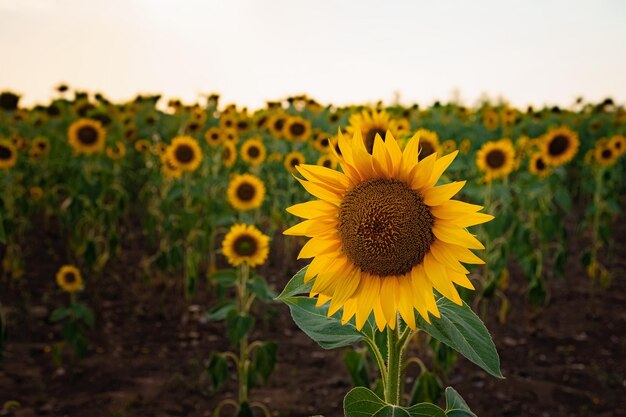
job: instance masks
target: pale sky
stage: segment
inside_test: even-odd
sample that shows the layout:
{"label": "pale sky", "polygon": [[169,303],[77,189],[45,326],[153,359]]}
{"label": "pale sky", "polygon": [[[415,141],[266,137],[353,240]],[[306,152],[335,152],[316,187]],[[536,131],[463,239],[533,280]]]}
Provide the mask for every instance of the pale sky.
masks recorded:
{"label": "pale sky", "polygon": [[0,0],[0,90],[11,89],[23,95],[25,104],[48,100],[56,84],[63,81],[74,87],[101,92],[115,100],[132,98],[136,93],[158,92],[187,101],[199,101],[201,93],[220,92],[224,101],[259,107],[268,99],[277,99],[290,94],[307,93],[323,103],[390,102],[399,90],[402,102],[426,104],[449,99],[456,88],[465,104],[473,104],[484,92],[493,97],[503,96],[517,106],[549,104],[570,105],[579,94],[591,101],[611,96],[618,102],[626,104],[626,0],[556,1],[492,1],[246,0],[161,1],[153,0]]}

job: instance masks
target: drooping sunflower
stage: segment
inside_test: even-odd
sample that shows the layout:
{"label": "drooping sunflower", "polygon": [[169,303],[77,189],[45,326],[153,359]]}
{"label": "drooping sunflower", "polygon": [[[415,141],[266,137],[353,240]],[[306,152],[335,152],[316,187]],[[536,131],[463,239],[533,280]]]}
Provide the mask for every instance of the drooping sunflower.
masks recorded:
{"label": "drooping sunflower", "polygon": [[580,143],[578,138],[578,134],[565,127],[560,127],[549,130],[543,137],[541,141],[541,147],[545,157],[545,162],[551,166],[559,166],[571,161],[576,154]]}
{"label": "drooping sunflower", "polygon": [[389,131],[393,137],[398,136],[398,124],[397,120],[391,118],[390,114],[383,110],[379,111],[375,110],[365,110],[360,113],[352,114],[349,119],[349,125],[346,129],[347,133],[354,136],[357,131],[360,133],[366,149],[371,155],[376,135],[380,135],[384,141],[386,132]]}
{"label": "drooping sunflower", "polygon": [[226,235],[222,243],[222,251],[231,265],[236,267],[244,263],[251,267],[262,265],[267,259],[269,252],[269,237],[261,232],[254,225],[238,224],[234,224]]}
{"label": "drooping sunflower", "polygon": [[476,163],[480,171],[484,172],[486,181],[504,177],[508,175],[513,171],[515,164],[515,149],[509,139],[500,139],[502,140],[486,142],[476,154]]}
{"label": "drooping sunflower", "polygon": [[71,293],[79,291],[83,289],[83,282],[81,274],[79,270],[75,266],[71,265],[63,265],[56,274],[56,281],[60,288],[64,291]]}
{"label": "drooping sunflower", "polygon": [[284,159],[284,165],[288,172],[292,173],[296,173],[296,167],[301,164],[304,164],[305,158],[302,152],[294,151],[287,154]]}
{"label": "drooping sunflower", "polygon": [[294,141],[306,141],[311,133],[311,125],[310,121],[298,116],[288,118],[283,131],[287,139]]}
{"label": "drooping sunflower", "polygon": [[538,152],[532,154],[529,160],[529,170],[531,173],[540,177],[546,177],[550,172],[548,165],[544,161],[544,157],[542,153]]}
{"label": "drooping sunflower", "polygon": [[242,159],[253,166],[257,166],[262,163],[265,159],[266,155],[266,149],[263,143],[260,138],[254,138],[246,140],[241,148],[241,155]]}
{"label": "drooping sunflower", "polygon": [[610,145],[610,142],[604,140],[597,143],[594,149],[594,159],[599,166],[607,167],[613,165],[617,160],[620,157]]}
{"label": "drooping sunflower", "polygon": [[328,314],[332,315],[343,307],[343,324],[356,315],[356,327],[361,329],[373,310],[376,323],[381,330],[387,325],[394,329],[398,312],[410,328],[415,328],[414,309],[430,323],[429,313],[440,316],[432,288],[457,304],[462,303],[454,284],[473,289],[473,285],[466,276],[468,272],[460,263],[484,263],[468,249],[484,249],[483,245],[464,228],[491,220],[492,216],[478,212],[482,207],[451,199],[464,186],[465,181],[435,186],[442,174],[456,156],[457,151],[438,159],[436,153],[418,162],[419,137],[414,135],[402,152],[393,136],[388,132],[384,142],[380,137],[375,140],[372,156],[368,152],[358,130],[351,140],[338,136],[343,157],[338,157],[343,172],[312,165],[299,165],[297,169],[304,179],[298,179],[307,191],[320,199],[292,206],[287,211],[306,220],[287,230],[283,234],[311,237],[299,253],[299,258],[313,258],[304,276],[305,282],[314,279],[311,296],[318,296],[318,306],[330,301]]}
{"label": "drooping sunflower", "polygon": [[106,132],[99,121],[90,119],[79,119],[71,124],[68,131],[69,143],[77,154],[91,154],[104,151],[106,136]]}
{"label": "drooping sunflower", "polygon": [[618,157],[626,153],[626,137],[622,135],[617,135],[612,137],[609,141],[609,145],[613,150]]}
{"label": "drooping sunflower", "polygon": [[17,157],[18,153],[16,148],[11,141],[4,139],[0,139],[0,169],[3,169],[7,170],[13,167],[17,162]]}
{"label": "drooping sunflower", "polygon": [[194,138],[187,136],[178,136],[173,139],[167,150],[167,156],[169,161],[183,171],[191,172],[196,170],[201,163],[203,158],[200,146]]}
{"label": "drooping sunflower", "polygon": [[237,159],[237,150],[235,144],[232,142],[224,142],[223,145],[221,155],[223,164],[225,167],[230,168],[234,165]]}
{"label": "drooping sunflower", "polygon": [[118,141],[112,146],[107,147],[106,152],[107,155],[110,159],[115,160],[119,160],[123,158],[125,156],[126,152],[126,148],[123,142]]}
{"label": "drooping sunflower", "polygon": [[264,183],[257,177],[251,174],[235,174],[231,179],[227,191],[227,197],[230,204],[234,209],[241,211],[246,211],[259,208],[262,204],[265,196],[266,190]]}
{"label": "drooping sunflower", "polygon": [[419,145],[420,143],[418,161],[424,159],[433,154],[441,153],[439,142],[439,138],[436,132],[425,129],[419,129],[414,133],[419,139]]}
{"label": "drooping sunflower", "polygon": [[218,146],[222,143],[222,138],[221,131],[218,127],[214,127],[207,130],[204,137],[207,144],[212,147],[214,148]]}

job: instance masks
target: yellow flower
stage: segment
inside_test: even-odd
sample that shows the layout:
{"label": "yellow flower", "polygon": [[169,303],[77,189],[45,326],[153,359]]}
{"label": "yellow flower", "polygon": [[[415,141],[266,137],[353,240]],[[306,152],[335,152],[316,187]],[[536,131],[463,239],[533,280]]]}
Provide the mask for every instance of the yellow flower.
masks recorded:
{"label": "yellow flower", "polygon": [[150,143],[149,141],[144,139],[140,139],[134,143],[134,146],[135,150],[141,153],[145,153],[149,151],[150,149]]}
{"label": "yellow flower", "polygon": [[268,123],[268,126],[271,133],[275,138],[282,138],[284,135],[284,130],[286,123],[288,119],[287,115],[283,114],[277,114],[272,116]]}
{"label": "yellow flower", "polygon": [[323,155],[318,159],[317,164],[317,165],[322,166],[327,168],[336,169],[338,164],[338,163],[337,159],[333,156],[329,155]]}
{"label": "yellow flower", "polygon": [[330,145],[331,145],[329,136],[324,132],[318,132],[317,135],[316,133],[312,142],[314,148],[316,149],[320,152],[325,153],[330,151]]}
{"label": "yellow flower", "polygon": [[287,139],[295,141],[306,141],[311,133],[311,125],[309,121],[297,116],[293,117],[290,117],[287,121],[283,131]]}
{"label": "yellow flower", "polygon": [[505,177],[513,171],[515,164],[515,151],[511,142],[509,139],[500,139],[502,140],[486,142],[476,154],[476,163],[479,169],[484,172],[486,181],[490,181],[494,179]]}
{"label": "yellow flower", "polygon": [[543,177],[547,176],[550,172],[549,168],[546,164],[543,159],[543,154],[539,152],[532,154],[529,161],[529,169],[531,173],[538,176]]}
{"label": "yellow flower", "polygon": [[182,177],[182,170],[174,163],[170,159],[166,152],[160,156],[161,162],[161,171],[163,175],[167,178],[174,178],[174,179]]}
{"label": "yellow flower", "polygon": [[237,151],[234,142],[224,142],[221,154],[223,165],[228,168],[232,167],[235,163],[237,158]]}
{"label": "yellow flower", "polygon": [[383,141],[388,130],[394,137],[398,135],[398,121],[391,118],[390,114],[383,110],[380,111],[374,110],[369,111],[365,110],[360,113],[352,114],[349,119],[350,125],[345,129],[349,135],[354,135],[358,131],[363,139],[366,150],[371,154],[373,147],[376,135],[380,135]]}
{"label": "yellow flower", "polygon": [[269,252],[269,237],[262,233],[253,225],[237,224],[232,226],[222,242],[222,251],[231,266],[238,266],[244,263],[251,267],[254,267],[263,264],[267,259]]}
{"label": "yellow flower", "polygon": [[422,161],[421,160],[433,154],[441,152],[439,143],[439,139],[437,133],[426,129],[418,129],[414,135],[418,137],[420,146],[418,160]]}
{"label": "yellow flower", "polygon": [[253,138],[248,140],[242,145],[241,150],[241,156],[243,160],[252,165],[256,166],[260,164],[265,160],[266,154],[266,149],[262,142],[260,138]]}
{"label": "yellow flower", "polygon": [[221,129],[214,127],[209,129],[208,129],[204,137],[207,144],[214,148],[220,145],[222,141]]}
{"label": "yellow flower", "polygon": [[619,156],[615,151],[610,145],[610,142],[604,141],[599,141],[596,145],[594,149],[594,158],[597,163],[601,166],[607,167],[612,165],[618,160]]}
{"label": "yellow flower", "polygon": [[471,149],[471,142],[470,140],[466,138],[461,141],[459,148],[461,154],[468,154]]}
{"label": "yellow flower", "polygon": [[90,119],[79,119],[71,124],[68,131],[68,135],[69,143],[77,154],[91,154],[101,152],[104,150],[106,137],[106,132],[99,121]]}
{"label": "yellow flower", "polygon": [[442,143],[441,148],[442,152],[446,154],[454,151],[457,149],[455,140],[447,140]]}
{"label": "yellow flower", "polygon": [[71,293],[79,291],[83,289],[83,282],[81,274],[79,270],[75,266],[71,265],[63,265],[56,274],[56,281],[63,291]]}
{"label": "yellow flower", "polygon": [[7,170],[15,166],[17,162],[17,157],[18,153],[16,148],[12,142],[8,140],[4,139],[0,139],[0,169],[4,169]]}
{"label": "yellow flower", "polygon": [[541,148],[544,155],[546,164],[553,166],[559,166],[571,161],[576,154],[580,143],[578,137],[577,133],[572,131],[566,127],[561,127],[557,128],[553,128],[544,135],[541,140]]}
{"label": "yellow flower", "polygon": [[29,189],[30,198],[35,201],[37,201],[41,199],[42,198],[44,193],[42,188],[38,186],[34,186]]}
{"label": "yellow flower", "polygon": [[402,153],[393,135],[387,133],[385,141],[377,137],[370,156],[365,147],[361,134],[358,129],[351,140],[338,136],[342,157],[337,156],[344,173],[314,165],[300,165],[296,168],[305,179],[298,179],[308,192],[320,199],[292,206],[286,211],[307,220],[288,229],[283,234],[311,237],[299,253],[299,258],[313,258],[304,277],[305,282],[314,279],[311,296],[318,296],[318,306],[330,301],[329,316],[343,307],[342,323],[346,323],[356,315],[356,327],[360,330],[372,312],[379,329],[395,328],[398,312],[411,329],[416,328],[414,310],[430,322],[429,313],[440,317],[432,288],[457,304],[463,303],[454,284],[471,289],[475,288],[467,277],[468,271],[461,263],[484,263],[468,249],[484,249],[483,245],[464,228],[491,220],[492,216],[478,212],[482,207],[450,199],[464,186],[465,181],[435,186],[442,174],[456,156],[456,152],[438,159],[436,153],[418,162],[419,136],[413,136]]}
{"label": "yellow flower", "polygon": [[115,146],[110,146],[106,148],[106,153],[108,157],[114,160],[118,160],[124,157],[126,153],[126,148],[123,142],[118,141],[113,145]]}
{"label": "yellow flower", "polygon": [[304,155],[300,152],[294,151],[289,153],[285,156],[284,165],[288,172],[293,173],[297,172],[296,169],[297,166],[304,163],[305,161]]}
{"label": "yellow flower", "polygon": [[181,170],[191,172],[195,171],[201,163],[203,158],[201,149],[196,140],[188,136],[179,136],[174,138],[167,150],[167,159]]}
{"label": "yellow flower", "polygon": [[483,113],[483,124],[488,130],[492,131],[498,128],[499,124],[499,120],[498,115],[494,110],[488,109]]}
{"label": "yellow flower", "polygon": [[262,181],[256,176],[249,174],[235,174],[231,179],[227,191],[228,200],[232,207],[240,211],[246,211],[259,208],[263,202],[266,190]]}
{"label": "yellow flower", "polygon": [[609,145],[613,150],[618,157],[622,155],[626,152],[626,137],[622,135],[616,135],[611,138],[609,142]]}

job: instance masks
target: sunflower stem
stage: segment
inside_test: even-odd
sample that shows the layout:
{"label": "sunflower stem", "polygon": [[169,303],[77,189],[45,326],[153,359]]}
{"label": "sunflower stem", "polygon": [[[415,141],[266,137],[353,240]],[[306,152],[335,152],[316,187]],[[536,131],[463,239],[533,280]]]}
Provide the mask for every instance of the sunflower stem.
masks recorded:
{"label": "sunflower stem", "polygon": [[395,405],[400,405],[400,390],[401,368],[402,345],[399,342],[399,330],[398,325],[393,329],[387,328],[388,348],[387,375],[387,380],[385,388],[385,400],[388,404]]}
{"label": "sunflower stem", "polygon": [[368,346],[374,357],[377,363],[378,367],[380,371],[382,384],[383,388],[383,392],[386,392],[387,376],[387,371],[385,363],[382,354],[374,341],[366,337],[364,341]]}
{"label": "sunflower stem", "polygon": [[[249,351],[248,346],[248,338],[246,333],[240,338],[238,370],[238,375],[239,393],[238,392],[239,405],[248,401],[248,376],[249,364],[248,355]],[[247,283],[249,275],[249,266],[244,262],[241,266],[239,275],[240,279],[239,284],[239,312],[241,315],[248,316],[250,306],[248,302]]]}

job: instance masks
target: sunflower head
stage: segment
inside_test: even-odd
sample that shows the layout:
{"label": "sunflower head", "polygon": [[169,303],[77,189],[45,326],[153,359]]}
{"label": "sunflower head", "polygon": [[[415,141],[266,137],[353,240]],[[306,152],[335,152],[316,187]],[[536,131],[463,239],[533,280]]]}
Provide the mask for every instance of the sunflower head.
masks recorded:
{"label": "sunflower head", "polygon": [[610,141],[602,140],[597,143],[594,149],[593,157],[597,164],[603,167],[607,167],[612,165],[618,160],[619,156],[615,151],[611,145],[610,147]]}
{"label": "sunflower head", "polygon": [[444,154],[447,154],[452,152],[456,150],[457,149],[456,142],[453,140],[449,139],[449,140],[444,141],[441,146],[441,149]]}
{"label": "sunflower head", "polygon": [[201,149],[197,141],[191,137],[187,136],[179,136],[174,138],[167,150],[167,157],[169,161],[183,171],[193,172],[198,168],[201,163],[203,158]]}
{"label": "sunflower head", "polygon": [[492,131],[498,128],[499,124],[499,119],[498,114],[494,111],[490,109],[487,109],[483,114],[483,124],[488,130]]}
{"label": "sunflower head", "polygon": [[37,151],[43,155],[47,154],[50,150],[50,144],[47,138],[43,137],[36,137],[31,144],[31,149],[37,149]]}
{"label": "sunflower head", "polygon": [[283,138],[284,136],[285,126],[288,120],[288,116],[284,114],[280,113],[272,116],[268,122],[268,127],[271,134],[276,138]]}
{"label": "sunflower head", "polygon": [[323,155],[317,160],[317,165],[327,168],[335,169],[337,168],[338,162],[333,156],[329,155]]}
{"label": "sunflower head", "polygon": [[119,160],[123,158],[125,156],[126,152],[126,148],[123,142],[118,141],[112,146],[107,147],[106,152],[107,155],[110,159],[115,160]]}
{"label": "sunflower head", "polygon": [[79,270],[75,266],[71,265],[63,265],[58,271],[56,275],[56,281],[60,288],[64,291],[71,293],[79,291],[83,289],[83,282],[81,274]]}
{"label": "sunflower head", "polygon": [[359,330],[373,311],[378,328],[395,327],[398,312],[410,328],[415,328],[414,310],[430,322],[429,313],[439,317],[433,289],[457,303],[462,303],[454,284],[474,289],[467,276],[468,272],[461,263],[483,263],[468,249],[484,249],[481,243],[464,228],[488,221],[493,217],[478,212],[482,207],[450,199],[463,187],[465,181],[436,186],[442,174],[457,155],[456,151],[441,158],[434,153],[418,162],[419,136],[413,135],[402,152],[394,137],[387,131],[384,142],[380,136],[375,139],[372,155],[367,150],[359,130],[351,139],[338,135],[342,156],[335,155],[344,173],[320,166],[300,164],[296,169],[304,178],[298,180],[307,191],[319,199],[289,207],[288,212],[307,220],[286,230],[284,234],[311,237],[299,253],[299,258],[313,258],[304,277],[305,281],[314,280],[310,296],[318,296],[318,306],[330,301],[329,316],[343,308],[343,324],[356,317],[356,325]]}
{"label": "sunflower head", "polygon": [[183,172],[175,163],[170,160],[168,155],[169,154],[165,153],[160,156],[161,164],[161,171],[164,177],[174,179],[180,178]]}
{"label": "sunflower head", "polygon": [[436,154],[440,152],[439,138],[436,132],[425,129],[419,129],[414,133],[419,139],[419,146],[420,144],[418,159],[419,160],[425,159],[431,155]]}
{"label": "sunflower head", "polygon": [[246,211],[256,209],[262,205],[265,195],[266,190],[262,181],[256,176],[249,174],[235,174],[231,179],[227,191],[228,201],[234,209],[241,211]]}
{"label": "sunflower head", "polygon": [[262,163],[265,159],[266,155],[266,149],[263,143],[260,138],[253,138],[248,140],[241,146],[241,155],[242,159],[253,166],[257,166]]}
{"label": "sunflower head", "polygon": [[626,153],[626,137],[622,135],[617,135],[612,137],[609,141],[609,145],[618,157]]}
{"label": "sunflower head", "polygon": [[349,119],[349,125],[346,129],[347,133],[354,136],[356,131],[360,132],[360,136],[364,142],[365,149],[371,154],[373,150],[373,146],[377,135],[385,140],[387,130],[394,136],[398,136],[398,121],[391,118],[390,114],[383,110],[363,110],[362,112],[351,115]]}
{"label": "sunflower head", "polygon": [[305,161],[304,155],[300,152],[294,151],[289,153],[285,156],[284,165],[288,172],[292,173],[296,173],[296,167],[299,165],[304,163]]}
{"label": "sunflower head", "polygon": [[225,167],[230,168],[234,165],[237,159],[237,151],[236,147],[234,143],[229,141],[225,141],[223,145],[221,153],[222,162]]}
{"label": "sunflower head", "polygon": [[17,149],[14,144],[10,141],[5,139],[0,139],[0,169],[4,169],[7,170],[15,166],[17,162],[17,157],[18,153]]}
{"label": "sunflower head", "polygon": [[222,252],[232,266],[238,266],[242,264],[246,264],[251,267],[262,265],[267,259],[269,252],[269,237],[261,232],[254,225],[237,224],[232,226],[222,242]]}
{"label": "sunflower head", "polygon": [[551,166],[559,166],[571,161],[576,154],[580,143],[578,137],[577,133],[572,131],[566,127],[560,127],[549,130],[541,139],[541,145],[542,151],[545,157],[545,162]]}
{"label": "sunflower head", "polygon": [[221,131],[218,127],[214,127],[207,130],[204,137],[207,144],[212,147],[214,148],[218,146],[222,143],[222,138]]}
{"label": "sunflower head", "polygon": [[540,177],[545,177],[551,172],[547,164],[545,163],[543,154],[541,152],[537,152],[532,154],[529,161],[529,169],[531,173]]}
{"label": "sunflower head", "polygon": [[287,139],[294,141],[306,141],[311,133],[311,125],[310,121],[298,116],[288,118],[283,131]]}
{"label": "sunflower head", "polygon": [[44,192],[42,188],[38,186],[34,186],[29,189],[29,195],[32,200],[36,201],[40,200],[43,196]]}
{"label": "sunflower head", "polygon": [[91,154],[104,151],[106,138],[106,132],[99,121],[91,119],[79,119],[70,125],[68,132],[69,143],[77,154]]}
{"label": "sunflower head", "polygon": [[151,150],[150,141],[144,139],[140,139],[134,143],[134,148],[137,152],[141,153],[145,153]]}
{"label": "sunflower head", "polygon": [[494,179],[505,177],[511,173],[515,166],[515,149],[509,139],[500,139],[502,140],[488,142],[483,145],[476,155],[476,163],[480,171],[484,172],[486,181],[490,181]]}

